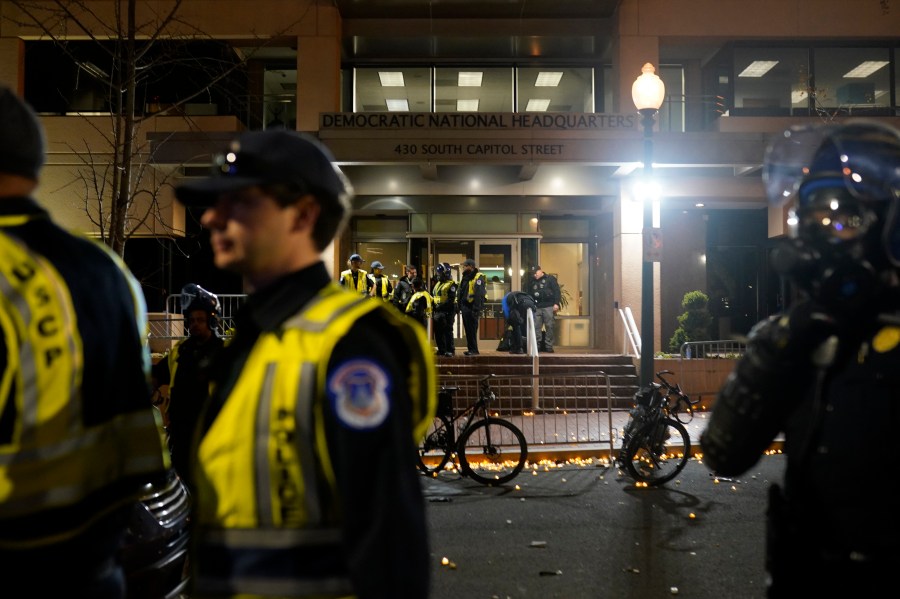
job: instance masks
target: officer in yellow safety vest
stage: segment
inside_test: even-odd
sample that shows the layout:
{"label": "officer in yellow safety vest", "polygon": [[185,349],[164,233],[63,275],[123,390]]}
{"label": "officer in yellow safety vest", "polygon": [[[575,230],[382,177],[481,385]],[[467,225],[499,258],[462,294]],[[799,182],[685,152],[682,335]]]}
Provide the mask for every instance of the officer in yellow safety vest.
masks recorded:
{"label": "officer in yellow safety vest", "polygon": [[434,336],[437,347],[436,355],[446,357],[454,356],[455,348],[453,332],[453,323],[456,313],[456,304],[457,284],[452,277],[451,264],[442,262],[435,267],[435,273],[438,280],[435,284],[431,293],[434,301],[432,322],[434,327]]}
{"label": "officer in yellow safety vest", "polygon": [[384,301],[390,301],[392,297],[393,286],[384,272],[384,265],[379,261],[373,261],[371,265],[372,269],[372,273],[368,274],[369,284],[369,288],[368,295],[381,299]]}
{"label": "officer in yellow safety vest", "polygon": [[457,299],[459,305],[466,337],[467,349],[463,354],[467,356],[479,355],[477,339],[478,325],[485,301],[486,295],[486,277],[477,267],[474,259],[467,259],[463,261],[463,273],[459,286],[460,290]]}
{"label": "officer in yellow safety vest", "polygon": [[362,295],[367,295],[369,286],[369,282],[367,278],[367,272],[361,268],[361,264],[366,261],[358,254],[352,254],[347,263],[350,268],[341,272],[339,280],[341,286],[348,290],[353,291]]}
{"label": "officer in yellow safety vest", "polygon": [[415,445],[433,418],[435,403],[435,368],[424,332],[387,304],[360,297],[333,284],[319,255],[346,223],[352,191],[325,147],[313,137],[283,130],[244,133],[232,142],[211,178],[186,182],[176,188],[176,197],[186,205],[206,207],[200,221],[210,231],[215,266],[241,274],[251,295],[236,316],[235,335],[215,365],[211,397],[195,441],[196,461],[191,471],[195,502],[192,597],[288,598],[339,597],[423,599],[428,596],[430,561],[424,503],[415,463]]}
{"label": "officer in yellow safety vest", "polygon": [[160,415],[151,407],[149,377],[150,358],[146,342],[147,318],[143,292],[119,258],[100,243],[65,232],[32,197],[44,162],[44,134],[34,112],[11,90],[0,86],[0,573],[5,595],[17,594],[38,597],[120,599],[126,596],[125,575],[119,558],[131,517],[146,484],[165,479],[169,460],[162,443]]}
{"label": "officer in yellow safety vest", "polygon": [[414,292],[407,304],[405,310],[406,314],[418,322],[427,329],[427,323],[432,314],[433,306],[433,298],[424,286],[423,282],[419,279],[414,279],[412,283]]}

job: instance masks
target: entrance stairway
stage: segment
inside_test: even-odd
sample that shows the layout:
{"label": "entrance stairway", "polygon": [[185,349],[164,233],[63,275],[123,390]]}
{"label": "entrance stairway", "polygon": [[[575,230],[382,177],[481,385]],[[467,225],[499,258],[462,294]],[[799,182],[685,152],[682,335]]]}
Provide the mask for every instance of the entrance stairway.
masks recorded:
{"label": "entrance stairway", "polygon": [[[565,387],[566,382],[558,383],[553,387],[554,381],[566,381],[561,375],[594,375],[603,374],[608,375],[612,409],[631,409],[633,395],[638,389],[639,376],[632,357],[620,354],[588,353],[583,351],[558,349],[552,354],[540,353],[536,364],[532,357],[525,355],[512,355],[506,352],[484,351],[475,356],[464,356],[460,348],[453,357],[435,357],[440,384],[450,384],[455,377],[463,378],[478,377],[492,374],[498,377],[521,377],[522,387],[530,387],[530,377],[536,373],[542,381],[552,383],[543,389],[541,393],[553,395],[554,406],[566,408],[568,391]],[[523,388],[522,393],[526,397],[530,392]]]}

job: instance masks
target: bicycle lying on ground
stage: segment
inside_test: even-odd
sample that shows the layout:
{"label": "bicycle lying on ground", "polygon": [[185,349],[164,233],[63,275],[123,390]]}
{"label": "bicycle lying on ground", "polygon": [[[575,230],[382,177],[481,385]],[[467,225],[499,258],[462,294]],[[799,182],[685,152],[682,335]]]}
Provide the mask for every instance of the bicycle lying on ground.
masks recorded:
{"label": "bicycle lying on ground", "polygon": [[684,425],[693,419],[693,407],[700,399],[692,400],[682,391],[679,384],[672,385],[662,376],[673,372],[666,370],[655,373],[661,383],[651,382],[649,388],[644,387],[635,394],[636,404],[624,429],[624,438],[618,457],[618,462],[634,480],[653,486],[662,484],[671,480],[681,472],[691,455],[690,437]]}
{"label": "bicycle lying on ground", "polygon": [[459,460],[462,475],[486,485],[502,484],[509,481],[519,474],[525,465],[527,457],[527,443],[521,430],[507,420],[491,416],[488,409],[497,398],[488,381],[494,375],[488,375],[479,381],[478,399],[463,411],[454,415],[453,396],[458,387],[441,386],[438,396],[438,409],[432,425],[419,445],[417,455],[419,469],[426,474],[435,475],[445,467],[455,453]]}

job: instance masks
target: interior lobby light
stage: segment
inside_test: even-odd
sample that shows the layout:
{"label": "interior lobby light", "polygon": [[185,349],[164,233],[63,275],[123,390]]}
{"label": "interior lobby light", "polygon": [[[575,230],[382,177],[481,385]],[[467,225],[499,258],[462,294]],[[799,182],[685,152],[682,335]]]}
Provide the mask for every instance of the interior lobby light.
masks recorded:
{"label": "interior lobby light", "polygon": [[386,102],[388,111],[393,112],[405,112],[409,111],[407,99],[387,99]]}
{"label": "interior lobby light", "polygon": [[539,72],[535,82],[535,87],[556,87],[558,86],[563,75],[563,72]]}
{"label": "interior lobby light", "polygon": [[457,100],[457,112],[477,112],[479,105],[479,99],[467,99],[463,100]]}
{"label": "interior lobby light", "polygon": [[764,76],[767,72],[777,65],[779,61],[752,61],[737,77],[756,77],[756,78]]}
{"label": "interior lobby light", "polygon": [[378,74],[383,87],[403,87],[405,84],[403,74],[402,72],[381,72],[380,70]]}
{"label": "interior lobby light", "polygon": [[527,104],[525,110],[529,112],[543,112],[547,111],[550,103],[550,99],[529,99]]}
{"label": "interior lobby light", "polygon": [[458,75],[458,87],[480,87],[482,84],[483,72],[464,72],[460,71]]}
{"label": "interior lobby light", "polygon": [[882,68],[888,65],[889,61],[864,61],[843,75],[843,78],[865,78]]}

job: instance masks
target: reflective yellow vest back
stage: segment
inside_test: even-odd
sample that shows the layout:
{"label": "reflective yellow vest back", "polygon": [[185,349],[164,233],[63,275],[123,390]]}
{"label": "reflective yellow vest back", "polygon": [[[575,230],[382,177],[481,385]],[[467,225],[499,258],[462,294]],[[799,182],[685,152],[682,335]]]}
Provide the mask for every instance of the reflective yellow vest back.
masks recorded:
{"label": "reflective yellow vest back", "polygon": [[350,582],[342,577],[304,578],[294,565],[307,562],[311,553],[340,550],[340,516],[328,499],[336,495],[334,474],[325,437],[323,417],[327,365],[334,346],[361,316],[380,309],[386,320],[396,327],[401,342],[413,347],[408,388],[411,397],[415,440],[422,438],[435,410],[435,367],[424,331],[382,302],[356,296],[330,283],[296,315],[288,319],[279,331],[260,335],[238,378],[210,428],[199,441],[197,472],[197,527],[194,536],[200,554],[239,565],[241,556],[254,555],[252,567],[231,569],[227,580],[204,578],[201,567],[194,575],[197,596],[226,588],[235,597],[343,597],[351,592]]}
{"label": "reflective yellow vest back", "polygon": [[420,299],[424,297],[426,300],[426,308],[425,312],[426,316],[430,316],[432,314],[433,302],[433,297],[426,291],[420,291],[413,294],[406,306],[405,312],[410,313],[414,312],[415,303]]}
{"label": "reflective yellow vest back", "polygon": [[[0,414],[15,414],[11,439],[0,440],[0,549],[32,547],[59,542],[80,534],[94,522],[85,520],[73,528],[56,530],[44,537],[34,531],[11,533],[3,521],[12,523],[27,517],[45,518],[44,512],[90,505],[91,518],[99,518],[135,497],[120,497],[110,490],[125,477],[162,472],[166,465],[153,409],[127,413],[88,426],[84,424],[85,400],[82,394],[84,355],[75,309],[66,281],[49,261],[10,235],[0,232],[0,330],[5,348],[6,364],[0,376]],[[147,326],[143,303],[136,303],[136,322]],[[93,499],[106,493],[102,503]]]}

